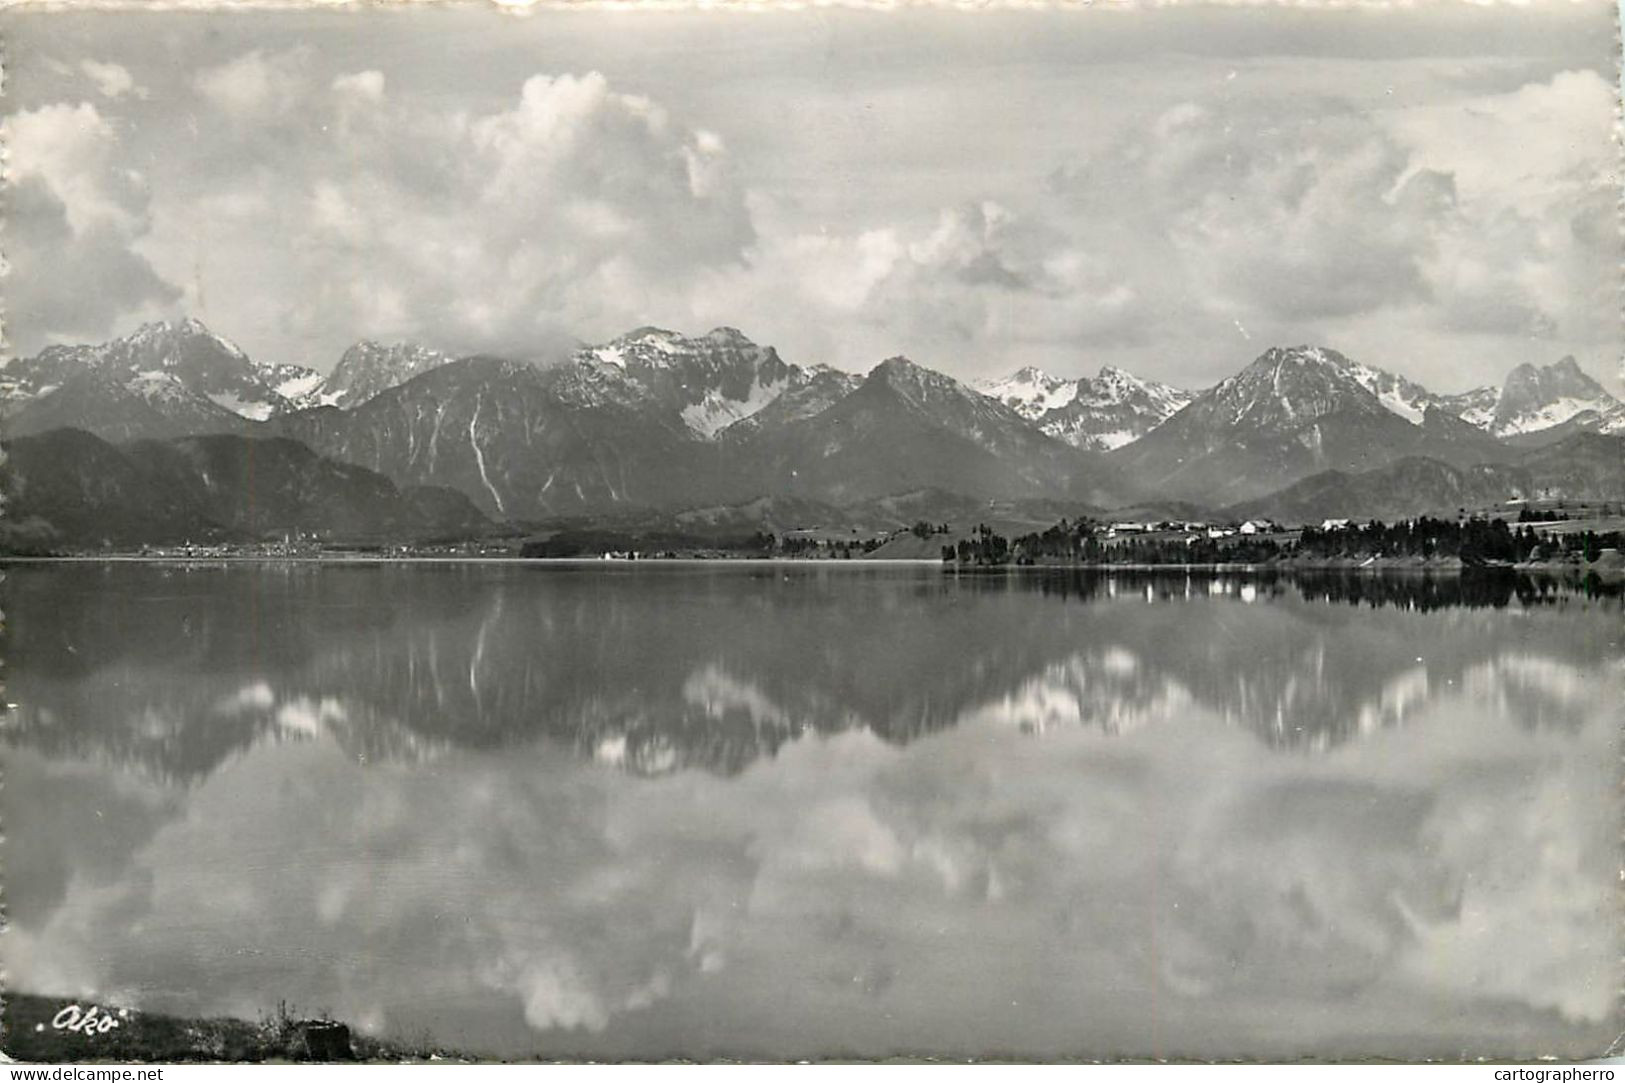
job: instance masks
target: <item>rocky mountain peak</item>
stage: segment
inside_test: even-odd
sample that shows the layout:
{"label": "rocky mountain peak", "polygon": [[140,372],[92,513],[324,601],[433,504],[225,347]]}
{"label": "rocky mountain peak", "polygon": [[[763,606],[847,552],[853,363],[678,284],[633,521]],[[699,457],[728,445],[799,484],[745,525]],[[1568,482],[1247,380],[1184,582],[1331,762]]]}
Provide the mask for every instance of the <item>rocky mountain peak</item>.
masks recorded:
{"label": "rocky mountain peak", "polygon": [[989,409],[1017,416],[1010,408],[961,384],[953,378],[918,364],[903,355],[897,355],[881,362],[873,368],[864,382],[863,389],[887,389],[918,407],[929,411],[945,407],[956,410],[968,407],[974,410]]}
{"label": "rocky mountain peak", "polygon": [[1128,397],[1138,395],[1153,395],[1174,389],[1138,377],[1120,368],[1110,365],[1104,365],[1092,380],[1079,381],[1079,396],[1095,402],[1120,401]]}
{"label": "rocky mountain peak", "polygon": [[646,412],[687,429],[691,435],[710,441],[726,428],[758,412],[790,388],[807,382],[808,372],[783,361],[772,347],[757,345],[738,329],[720,326],[697,338],[655,327],[643,327],[599,345],[581,348],[554,378],[556,388],[568,402],[587,407],[613,402],[624,408]]}
{"label": "rocky mountain peak", "polygon": [[1351,371],[1353,367],[1345,356],[1321,346],[1271,347],[1239,373],[1221,382],[1206,397],[1210,405],[1229,425],[1262,430],[1294,429],[1313,419],[1344,409],[1366,411],[1383,408],[1373,393]]}
{"label": "rocky mountain peak", "polygon": [[905,355],[899,354],[885,359],[875,366],[875,373],[896,374],[911,374],[922,373],[926,371],[923,367],[914,362]]}
{"label": "rocky mountain peak", "polygon": [[1346,370],[1350,363],[1346,357],[1334,350],[1306,344],[1288,347],[1271,347],[1256,361],[1255,365],[1286,365],[1330,367],[1339,371]]}
{"label": "rocky mountain peak", "polygon": [[882,361],[872,369],[867,382],[875,382],[903,389],[934,389],[941,390],[958,389],[960,385],[951,378],[920,365],[903,355],[896,355]]}
{"label": "rocky mountain peak", "polygon": [[372,339],[364,339],[347,348],[320,391],[321,401],[327,404],[347,408],[360,405],[382,392],[450,362],[453,358],[442,352],[414,342],[382,343]]}
{"label": "rocky mountain peak", "polygon": [[1570,355],[1541,368],[1527,362],[1515,367],[1504,382],[1503,395],[1549,395],[1571,394],[1592,395],[1602,391],[1600,385],[1583,371],[1574,357]]}
{"label": "rocky mountain peak", "polygon": [[1567,356],[1543,368],[1527,363],[1519,365],[1510,372],[1497,398],[1488,426],[1495,435],[1513,435],[1535,432],[1570,422],[1583,415],[1593,415],[1599,419],[1614,419],[1621,415],[1621,404],[1581,368],[1573,356]]}

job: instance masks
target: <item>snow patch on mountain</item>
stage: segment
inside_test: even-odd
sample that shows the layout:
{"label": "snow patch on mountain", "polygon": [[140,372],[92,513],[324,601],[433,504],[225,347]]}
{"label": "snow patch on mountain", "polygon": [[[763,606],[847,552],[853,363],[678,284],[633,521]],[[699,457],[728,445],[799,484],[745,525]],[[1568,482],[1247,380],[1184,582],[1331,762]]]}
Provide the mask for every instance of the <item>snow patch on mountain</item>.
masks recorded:
{"label": "snow patch on mountain", "polygon": [[1481,387],[1464,393],[1442,397],[1439,402],[1443,409],[1477,428],[1489,430],[1492,426],[1500,393],[1499,387]]}
{"label": "snow patch on mountain", "polygon": [[482,483],[491,496],[499,515],[506,515],[503,499],[498,489],[492,484],[484,453],[479,441],[478,423],[485,399],[480,398],[470,419],[468,430],[468,439],[474,455],[479,476]]}
{"label": "snow patch on mountain", "polygon": [[1540,431],[1563,423],[1586,411],[1595,409],[1595,401],[1588,399],[1580,399],[1566,396],[1548,402],[1505,419],[1497,428],[1497,435],[1523,434]]}
{"label": "snow patch on mountain", "polygon": [[725,428],[754,415],[777,399],[789,381],[784,379],[771,383],[763,383],[758,379],[753,382],[749,391],[742,399],[729,399],[718,390],[710,388],[705,389],[702,399],[683,408],[680,415],[692,432],[705,439],[712,439]]}
{"label": "snow patch on mountain", "polygon": [[1193,396],[1190,392],[1155,381],[1138,377],[1114,366],[1103,366],[1093,381],[1080,381],[1078,400],[1099,408],[1140,401],[1149,414],[1163,420],[1175,413],[1190,401]]}
{"label": "snow patch on mountain", "polygon": [[265,421],[277,411],[272,402],[245,400],[231,392],[206,393],[206,398],[223,408],[246,419],[257,421]]}
{"label": "snow patch on mountain", "polygon": [[150,403],[167,403],[183,401],[190,397],[190,393],[183,383],[169,372],[161,370],[143,370],[132,375],[123,383],[126,389]]}
{"label": "snow patch on mountain", "polygon": [[1416,425],[1421,425],[1428,408],[1439,406],[1439,398],[1420,386],[1393,373],[1364,364],[1343,359],[1346,363],[1345,370],[1359,384],[1374,395],[1382,405],[1392,413]]}
{"label": "snow patch on mountain", "polygon": [[318,404],[325,384],[325,377],[317,371],[302,366],[282,364],[274,365],[255,363],[262,379],[282,398],[297,408]]}
{"label": "snow patch on mountain", "polygon": [[1133,429],[1120,429],[1103,432],[1096,432],[1092,436],[1090,445],[1100,450],[1109,451],[1128,445],[1138,439],[1144,433]]}
{"label": "snow patch on mountain", "polygon": [[1045,413],[1065,406],[1077,397],[1080,381],[1055,377],[1035,367],[1025,367],[1003,379],[978,381],[972,385],[978,391],[1005,404],[1029,420],[1038,421]]}

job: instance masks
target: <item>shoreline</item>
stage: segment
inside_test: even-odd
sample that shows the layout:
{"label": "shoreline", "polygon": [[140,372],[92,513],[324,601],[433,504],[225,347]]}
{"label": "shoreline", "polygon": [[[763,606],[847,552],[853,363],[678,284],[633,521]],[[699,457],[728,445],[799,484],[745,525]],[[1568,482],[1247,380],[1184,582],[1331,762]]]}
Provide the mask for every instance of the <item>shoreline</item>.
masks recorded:
{"label": "shoreline", "polygon": [[118,553],[10,556],[0,555],[0,565],[64,564],[381,566],[386,565],[513,565],[551,567],[600,567],[697,565],[923,567],[939,567],[946,572],[1057,570],[1240,574],[1351,571],[1371,573],[1460,574],[1513,572],[1546,575],[1596,575],[1604,579],[1625,579],[1625,567],[1569,562],[1492,562],[1468,565],[1457,558],[1434,559],[1398,558],[1346,558],[1327,560],[1287,560],[1258,563],[1228,562],[1182,563],[1037,561],[1030,564],[975,564],[914,557],[883,558],[865,557],[838,558],[689,556],[629,559],[593,557],[535,557],[484,555],[453,556],[289,555],[216,554],[193,556]]}
{"label": "shoreline", "polygon": [[481,564],[507,564],[553,566],[575,565],[596,567],[653,565],[658,566],[691,564],[770,565],[942,565],[943,561],[926,558],[879,558],[717,557],[678,557],[623,559],[608,559],[597,557],[533,557],[485,555],[467,556],[307,556],[257,555],[157,556],[134,554],[89,555],[75,554],[56,556],[0,556],[0,564],[93,564],[114,563],[167,565],[234,564],[289,564],[354,565],[415,564],[442,565]]}

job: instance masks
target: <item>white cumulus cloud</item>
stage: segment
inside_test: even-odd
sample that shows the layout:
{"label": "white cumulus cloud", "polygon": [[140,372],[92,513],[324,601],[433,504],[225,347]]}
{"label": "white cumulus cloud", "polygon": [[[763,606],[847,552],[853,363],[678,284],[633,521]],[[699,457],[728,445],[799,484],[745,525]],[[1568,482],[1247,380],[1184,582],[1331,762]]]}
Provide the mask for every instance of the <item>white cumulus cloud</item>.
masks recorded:
{"label": "white cumulus cloud", "polygon": [[81,62],[80,69],[92,82],[103,97],[115,99],[132,92],[139,96],[144,96],[144,88],[138,87],[129,70],[120,64],[87,59]]}
{"label": "white cumulus cloud", "polygon": [[[237,139],[237,153],[210,162],[214,174],[204,199],[165,205],[158,244],[162,265],[181,279],[202,264],[228,327],[264,309],[252,296],[274,287],[288,293],[278,319],[298,334],[333,341],[364,335],[428,339],[456,349],[526,354],[581,327],[620,331],[660,315],[681,324],[681,298],[694,276],[738,261],[754,232],[720,137],[691,128],[645,97],[619,92],[599,73],[531,76],[504,105],[473,111],[386,93],[385,75],[371,69],[317,81],[304,53],[266,54],[254,52],[199,75],[196,89],[220,109],[223,140]],[[266,118],[252,126],[235,123],[247,117]]]}
{"label": "white cumulus cloud", "polygon": [[117,127],[90,102],[52,104],[13,113],[0,122],[0,140],[7,148],[6,302],[9,325],[28,328],[22,345],[35,345],[54,337],[67,339],[105,334],[122,320],[147,313],[174,300],[179,292],[158,274],[138,248],[152,226],[145,177],[122,162]]}

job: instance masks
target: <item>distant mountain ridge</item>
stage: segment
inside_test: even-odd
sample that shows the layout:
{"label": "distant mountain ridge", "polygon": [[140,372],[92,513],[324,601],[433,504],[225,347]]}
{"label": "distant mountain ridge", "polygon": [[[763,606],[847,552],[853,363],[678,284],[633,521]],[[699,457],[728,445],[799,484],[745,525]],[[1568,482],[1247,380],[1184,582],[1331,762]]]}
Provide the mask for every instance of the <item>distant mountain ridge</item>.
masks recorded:
{"label": "distant mountain ridge", "polygon": [[[224,413],[252,421],[322,405],[349,408],[458,358],[419,343],[362,340],[347,349],[326,377],[303,365],[253,361],[232,342],[190,318],[144,325],[130,335],[97,345],[54,346],[0,369],[0,410],[7,418],[92,371],[176,418],[179,427],[196,429],[209,416],[215,424],[230,424]],[[820,365],[804,367],[784,362],[771,347],[758,346],[736,329],[721,327],[697,338],[647,326],[600,345],[582,347],[567,359],[586,402],[593,395],[591,372],[614,372],[632,397],[667,399],[697,434],[710,439],[789,394],[799,394],[815,383],[851,391],[862,378]],[[1404,377],[1324,351],[1395,415],[1419,424],[1429,409],[1439,409],[1499,436],[1529,435],[1567,424],[1571,430],[1625,431],[1625,407],[1568,357],[1545,367],[1520,364],[1503,384],[1451,395],[1438,395]],[[972,387],[1010,407],[1053,437],[1093,450],[1113,450],[1134,441],[1183,408],[1196,394],[1105,365],[1095,377],[1061,378],[1029,366],[1002,379],[977,381]],[[23,415],[11,430],[42,428]],[[42,416],[72,413],[61,407]]]}
{"label": "distant mountain ridge", "polygon": [[1431,458],[1408,457],[1372,470],[1351,473],[1339,469],[1315,474],[1271,495],[1228,508],[1225,514],[1241,519],[1266,518],[1285,523],[1313,523],[1328,519],[1385,520],[1451,512],[1458,507],[1501,504],[1512,498],[1521,498],[1533,488],[1526,471],[1506,464],[1482,464],[1460,467]]}
{"label": "distant mountain ridge", "polygon": [[[649,344],[645,333],[634,343],[661,356],[641,359],[589,351],[552,370],[485,357],[444,364],[349,411],[331,409],[300,412],[275,421],[276,431],[307,443],[326,455],[377,470],[403,483],[452,485],[500,517],[530,519],[626,510],[737,503],[772,494],[839,502],[931,487],[989,496],[1076,492],[1090,488],[1081,475],[1111,473],[1105,464],[1039,432],[1013,412],[951,379],[901,359],[885,362],[863,380],[789,365],[730,330],[694,352]],[[701,391],[672,377],[686,368],[706,375]],[[776,389],[778,397],[758,407],[762,388]]]}
{"label": "distant mountain ridge", "polygon": [[117,447],[85,431],[66,429],[7,440],[0,482],[6,512],[0,534],[13,547],[66,545],[78,548],[193,542],[280,540],[289,534],[306,534],[330,540],[376,542],[464,537],[491,525],[462,494],[448,489],[399,487],[381,475],[353,465],[320,458],[305,445],[287,439],[255,439],[234,435],[206,435],[167,440],[140,440]]}
{"label": "distant mountain ridge", "polygon": [[1381,380],[1385,374],[1354,363],[1336,351],[1310,346],[1270,349],[1242,371],[1195,397],[1186,408],[1116,455],[1142,483],[1166,495],[1216,503],[1235,503],[1262,496],[1320,471],[1365,471],[1408,456],[1424,456],[1462,465],[1511,458],[1513,453],[1489,436],[1430,403],[1416,401],[1402,382]]}
{"label": "distant mountain ridge", "polygon": [[1567,424],[1569,431],[1625,432],[1625,406],[1579,367],[1573,356],[1568,356],[1543,367],[1525,363],[1514,368],[1500,387],[1488,386],[1453,395],[1437,395],[1400,377],[1374,369],[1367,386],[1397,412],[1415,419],[1432,407],[1441,409],[1492,435],[1505,438],[1545,432]]}
{"label": "distant mountain ridge", "polygon": [[0,371],[0,413],[9,435],[24,435],[71,424],[113,439],[158,438],[213,432],[246,431],[247,425],[322,405],[350,407],[452,359],[449,355],[408,342],[386,346],[366,340],[348,349],[328,377],[303,365],[254,361],[234,343],[191,319],[144,324],[130,335],[96,345],[49,346],[34,357],[14,360]]}
{"label": "distant mountain ridge", "polygon": [[[146,324],[128,336],[97,345],[50,346],[32,358],[15,360],[0,371],[0,415],[7,419],[9,432],[39,431],[60,415],[71,415],[66,402],[77,402],[86,413],[117,412],[120,402],[139,403],[149,416],[126,427],[156,436],[230,429],[238,420],[259,421],[301,406],[322,381],[319,374],[299,366],[255,363],[233,343],[191,318],[179,321]],[[142,408],[129,404],[129,411],[139,414]],[[52,396],[68,401],[51,404]]]}
{"label": "distant mountain ridge", "polygon": [[[1361,477],[1405,460],[1428,460],[1462,476],[1408,466],[1418,490],[1443,494],[1476,478],[1504,487],[1511,477],[1486,468],[1526,469],[1533,452],[1606,459],[1614,445],[1570,439],[1625,430],[1625,409],[1569,358],[1545,367],[1519,366],[1501,387],[1442,397],[1403,377],[1315,345],[1271,349],[1211,389],[1189,393],[1105,365],[1095,376],[1068,381],[1032,368],[974,387],[903,357],[889,358],[864,375],[791,362],[730,326],[693,336],[647,326],[545,365],[494,357],[455,357],[419,344],[360,342],[348,349],[328,377],[299,366],[260,363],[195,320],[155,324],[98,346],[54,346],[0,369],[0,421],[7,439],[80,428],[114,444],[215,435],[288,438],[313,450],[315,462],[353,464],[403,487],[440,486],[460,492],[486,517],[522,521],[764,505],[774,499],[812,507],[855,507],[910,493],[941,493],[926,506],[959,507],[958,501],[1061,501],[1096,508],[1182,503],[1213,509],[1259,502],[1321,475]],[[1604,463],[1551,474],[1551,491],[1594,492],[1612,476]],[[1332,478],[1319,491],[1381,502],[1388,498]]]}
{"label": "distant mountain ridge", "polygon": [[506,518],[541,518],[604,511],[699,495],[721,481],[712,460],[713,445],[695,439],[675,413],[656,410],[636,399],[608,393],[584,401],[556,389],[570,374],[497,358],[475,357],[445,364],[377,395],[350,411],[327,408],[289,415],[274,422],[275,431],[310,445],[324,455],[368,467],[405,484],[448,485],[466,494],[489,513]]}
{"label": "distant mountain ridge", "polygon": [[1056,495],[1107,503],[1124,498],[1128,489],[1103,457],[1076,449],[1036,429],[1014,410],[946,376],[899,356],[878,364],[853,391],[821,412],[761,431],[744,449],[764,473],[755,483],[769,490],[841,502],[868,499],[913,489],[938,488],[986,498]]}
{"label": "distant mountain ridge", "polygon": [[1625,498],[1625,437],[1580,432],[1559,443],[1531,449],[1512,462],[1458,466],[1430,458],[1410,457],[1364,472],[1329,471],[1315,474],[1273,494],[1226,509],[1226,514],[1235,518],[1266,517],[1284,522],[1312,522],[1328,518],[1395,519],[1427,514],[1452,515],[1458,508],[1508,504],[1551,497],[1604,501]]}

